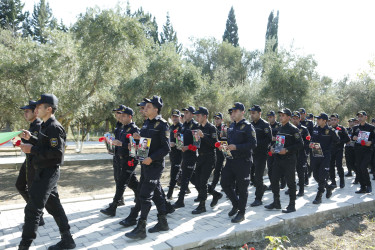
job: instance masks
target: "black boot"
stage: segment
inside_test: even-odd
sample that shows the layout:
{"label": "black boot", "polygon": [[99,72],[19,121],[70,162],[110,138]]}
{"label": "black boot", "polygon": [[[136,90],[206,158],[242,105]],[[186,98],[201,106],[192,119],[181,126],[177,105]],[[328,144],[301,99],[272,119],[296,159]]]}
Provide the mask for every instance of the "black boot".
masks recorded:
{"label": "black boot", "polygon": [[285,191],[285,195],[289,195],[290,192],[289,189]]}
{"label": "black boot", "polygon": [[168,194],[167,192],[167,197],[165,197],[169,200],[173,199],[172,198],[173,192],[173,188],[169,187]]}
{"label": "black boot", "polygon": [[199,197],[198,196],[195,200],[194,198],[194,202],[200,202],[201,201]]}
{"label": "black boot", "polygon": [[173,204],[173,207],[176,209],[183,207],[185,207],[183,198],[181,198],[179,197],[177,201],[175,201],[177,202]]}
{"label": "black boot", "polygon": [[333,188],[330,184],[328,187],[327,185],[326,192],[326,198],[329,199],[332,195],[332,193],[334,189],[334,186]]}
{"label": "black boot", "polygon": [[137,240],[146,238],[146,220],[141,218],[140,218],[137,225],[132,231],[125,234],[126,237]]}
{"label": "black boot", "polygon": [[337,185],[335,180],[333,180],[330,185],[333,189],[338,187],[337,186]]}
{"label": "black boot", "polygon": [[228,214],[229,218],[230,217],[234,215],[238,212],[238,208],[234,206],[234,208],[233,206],[231,210]]}
{"label": "black boot", "polygon": [[112,202],[110,206],[108,208],[100,210],[100,212],[106,215],[113,217],[116,215],[117,203],[113,202]]}
{"label": "black boot", "polygon": [[39,225],[40,226],[46,225],[45,224],[45,222],[43,218],[43,212],[40,218]]}
{"label": "black boot", "polygon": [[270,204],[265,206],[265,208],[270,210],[275,209],[281,209],[281,207],[280,200],[278,199],[275,200],[274,198],[274,201]]}
{"label": "black boot", "polygon": [[372,193],[372,186],[367,186],[366,189],[366,193]]}
{"label": "black boot", "polygon": [[290,202],[286,209],[284,209],[283,208],[282,213],[288,213],[295,212],[296,210],[295,206],[295,202]]}
{"label": "black boot", "polygon": [[345,187],[345,181],[344,177],[340,177],[340,187],[341,189]]}
{"label": "black boot", "polygon": [[361,187],[358,191],[354,192],[358,194],[365,193],[366,193],[366,187]]}
{"label": "black boot", "polygon": [[166,212],[167,214],[171,214],[176,211],[175,210],[175,209],[169,201],[166,201]]}
{"label": "black boot", "polygon": [[31,240],[24,240],[22,239],[18,247],[18,250],[28,250],[32,242]]}
{"label": "black boot", "polygon": [[304,186],[300,186],[299,191],[297,195],[299,197],[303,197],[304,195]]}
{"label": "black boot", "polygon": [[159,215],[159,214],[157,215],[158,219],[158,223],[153,227],[149,229],[148,230],[149,233],[153,233],[161,231],[168,231],[169,229],[168,223],[167,222],[166,215]]}
{"label": "black boot", "polygon": [[324,192],[319,192],[319,190],[313,202],[313,204],[320,204],[322,201],[321,200],[323,193]]}
{"label": "black boot", "polygon": [[119,222],[119,224],[125,227],[129,227],[137,224],[137,222],[138,212],[134,209],[136,208],[131,208],[131,211],[128,217],[123,220]]}
{"label": "black boot", "polygon": [[125,204],[124,199],[122,196],[121,199],[117,202],[117,206],[124,206]]}
{"label": "black boot", "polygon": [[206,212],[205,201],[201,201],[199,204],[199,205],[196,209],[192,211],[192,214],[200,214]]}
{"label": "black boot", "polygon": [[223,196],[222,194],[216,191],[215,190],[212,194],[213,198],[212,197],[212,201],[210,205],[212,207],[213,207],[217,205],[219,198],[220,200]]}
{"label": "black boot", "polygon": [[242,212],[238,212],[236,216],[230,221],[233,223],[239,223],[244,220],[244,214],[246,213]]}
{"label": "black boot", "polygon": [[49,247],[48,250],[56,250],[69,249],[73,249],[77,246],[76,245],[72,237],[72,236],[69,231],[67,232],[61,233],[61,241],[59,242],[55,245]]}
{"label": "black boot", "polygon": [[263,204],[261,200],[257,199],[255,199],[253,203],[250,204],[251,207],[254,207],[259,206]]}

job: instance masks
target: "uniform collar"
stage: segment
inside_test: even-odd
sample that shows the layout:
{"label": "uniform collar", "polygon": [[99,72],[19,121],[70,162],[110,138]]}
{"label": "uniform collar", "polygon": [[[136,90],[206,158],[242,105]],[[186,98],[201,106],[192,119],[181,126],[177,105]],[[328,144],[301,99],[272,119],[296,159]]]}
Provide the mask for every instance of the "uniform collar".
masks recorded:
{"label": "uniform collar", "polygon": [[38,118],[37,118],[29,125],[33,126],[37,124],[41,124],[43,122]]}
{"label": "uniform collar", "polygon": [[42,123],[43,128],[44,127],[49,126],[52,122],[56,120],[54,116],[50,117],[47,121]]}
{"label": "uniform collar", "polygon": [[243,119],[237,123],[235,122],[236,125],[239,125],[245,122],[247,120],[245,118]]}

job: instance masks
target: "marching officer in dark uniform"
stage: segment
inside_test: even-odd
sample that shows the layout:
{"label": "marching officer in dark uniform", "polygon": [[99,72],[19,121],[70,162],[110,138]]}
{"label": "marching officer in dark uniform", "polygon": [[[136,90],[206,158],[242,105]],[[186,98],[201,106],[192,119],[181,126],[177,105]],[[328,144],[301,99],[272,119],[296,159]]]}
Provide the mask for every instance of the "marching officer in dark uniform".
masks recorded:
{"label": "marching officer in dark uniform", "polygon": [[[306,127],[308,130],[310,135],[312,135],[312,133],[314,126],[314,122],[307,118],[306,110],[304,108],[300,108],[299,110],[301,117],[301,122],[300,120],[301,125]],[[313,172],[311,165],[311,156],[310,159],[310,165],[308,162],[307,165],[305,176],[305,185],[308,185],[309,183],[309,179],[311,176],[312,170]],[[311,151],[311,150],[308,151],[308,157]],[[311,117],[311,115],[308,116]]]}
{"label": "marching officer in dark uniform", "polygon": [[300,120],[300,114],[297,110],[292,113],[292,124],[298,128],[300,133],[303,140],[304,146],[299,150],[298,151],[297,160],[296,171],[297,169],[298,181],[299,191],[297,195],[297,196],[301,197],[304,196],[304,190],[305,178],[307,163],[307,159],[309,148],[310,141],[311,137],[307,128],[301,125]]}
{"label": "marching officer in dark uniform", "polygon": [[52,94],[43,94],[39,100],[35,103],[38,117],[43,121],[40,132],[37,137],[33,135],[28,131],[24,130],[21,137],[31,142],[31,144],[24,144],[20,145],[22,152],[33,155],[32,161],[32,165],[36,168],[34,180],[29,191],[29,199],[25,208],[25,222],[23,228],[22,239],[18,249],[29,249],[32,242],[36,237],[36,233],[41,215],[44,208],[46,208],[47,212],[52,215],[58,225],[62,240],[55,245],[49,247],[48,249],[74,249],[76,246],[71,234],[67,217],[61,204],[57,190],[57,182],[60,176],[60,167],[63,163],[66,140],[66,133],[64,129],[54,116],[58,103],[58,99]]}
{"label": "marching officer in dark uniform", "polygon": [[[29,199],[29,191],[33,181],[35,173],[35,169],[32,164],[33,160],[32,161],[33,155],[31,154],[26,154],[26,158],[20,169],[18,177],[15,186],[18,191],[27,203]],[[29,104],[20,108],[22,110],[24,110],[24,116],[26,120],[31,124],[28,130],[32,135],[37,137],[40,132],[41,125],[42,121],[37,117],[35,110],[36,106],[33,101],[29,101]],[[44,226],[43,212],[40,218],[39,226]],[[22,143],[32,143],[27,140],[22,139]]]}
{"label": "marching officer in dark uniform", "polygon": [[332,145],[332,149],[330,165],[330,171],[331,187],[336,188],[337,186],[335,177],[336,175],[335,170],[335,166],[336,166],[340,180],[340,188],[345,188],[344,171],[342,164],[344,151],[344,145],[349,142],[350,142],[350,139],[346,129],[343,126],[339,125],[339,115],[337,114],[332,114],[330,117],[331,125],[340,138],[338,144],[334,144]]}
{"label": "marching officer in dark uniform", "polygon": [[275,165],[271,180],[272,190],[274,198],[273,202],[265,207],[267,209],[281,209],[280,198],[280,189],[279,184],[281,173],[284,173],[289,191],[290,202],[286,209],[281,211],[284,213],[288,213],[296,211],[295,205],[296,195],[296,188],[295,175],[297,159],[297,153],[299,150],[303,150],[303,141],[298,128],[290,123],[291,115],[291,111],[286,108],[278,112],[280,115],[280,121],[282,125],[277,134],[277,142],[271,150],[272,154],[275,154]]}
{"label": "marching officer in dark uniform", "polygon": [[167,199],[172,199],[173,191],[175,187],[181,170],[182,156],[182,151],[176,147],[176,140],[177,136],[181,133],[182,125],[180,121],[180,116],[181,114],[179,110],[175,109],[172,111],[172,115],[171,118],[173,123],[170,127],[170,141],[171,151],[169,155],[170,157],[171,168],[170,171],[170,178],[169,187],[167,195]]}
{"label": "marching officer in dark uniform", "polygon": [[357,117],[359,122],[359,125],[353,127],[352,140],[356,141],[355,142],[355,146],[354,148],[355,152],[356,166],[358,178],[360,185],[361,185],[360,190],[356,191],[356,193],[372,193],[372,187],[368,171],[368,165],[370,164],[372,151],[373,150],[372,146],[372,142],[375,141],[375,126],[371,125],[366,122],[367,118],[367,114],[364,110],[357,113]]}
{"label": "marching officer in dark uniform", "polygon": [[146,222],[151,206],[151,199],[155,203],[158,213],[158,223],[153,227],[148,230],[151,233],[170,230],[166,218],[167,211],[165,195],[160,184],[160,180],[164,167],[164,157],[170,152],[169,137],[169,126],[166,120],[163,119],[160,114],[163,104],[161,97],[157,96],[153,96],[152,99],[145,98],[146,105],[144,111],[148,118],[144,123],[140,131],[140,134],[136,133],[133,134],[133,138],[138,140],[142,137],[151,139],[151,144],[149,150],[148,157],[141,162],[141,179],[139,185],[138,203],[140,201],[141,209],[141,214],[136,227],[130,232],[125,234],[126,237],[134,239],[144,239],[146,236]]}
{"label": "marching officer in dark uniform", "polygon": [[263,182],[263,177],[267,160],[269,147],[272,141],[272,135],[271,128],[268,122],[267,122],[261,118],[261,107],[258,105],[254,105],[249,109],[251,116],[252,122],[251,122],[256,132],[257,142],[257,146],[253,152],[253,167],[255,171],[254,181],[254,185],[256,189],[255,194],[255,199],[251,206],[253,207],[262,205],[262,198],[264,193],[267,189]]}
{"label": "marching officer in dark uniform", "polygon": [[[123,105],[119,105],[119,107],[115,109],[111,110],[116,113],[115,114],[116,123],[115,128],[113,133],[115,137],[116,140],[118,140],[120,135],[123,125],[120,121],[119,118],[121,114],[120,111],[124,109],[126,107]],[[117,185],[118,180],[118,176],[121,168],[120,163],[119,155],[117,154],[118,148],[118,146],[115,146],[115,151],[113,155],[113,164],[114,176],[115,184]],[[119,198],[121,199],[117,201],[117,206],[121,206],[125,205],[123,196]],[[110,206],[112,205],[110,204],[109,204]]]}
{"label": "marching officer in dark uniform", "polygon": [[[345,145],[345,159],[348,172],[345,176],[348,177],[354,176],[352,174],[353,170],[355,173],[355,159],[354,146],[355,142],[351,140],[350,141],[350,142]],[[352,118],[348,120],[349,125],[346,129],[348,133],[349,138],[351,139],[351,138],[353,131],[352,129],[354,125],[354,118]]]}
{"label": "marching officer in dark uniform", "polygon": [[[230,221],[233,223],[238,223],[244,220],[245,213],[248,194],[248,188],[250,181],[250,174],[252,151],[257,146],[256,132],[252,125],[244,119],[245,107],[242,103],[236,102],[232,108],[228,110],[231,114],[231,118],[233,121],[228,129],[228,150],[230,150],[232,157],[227,159],[222,172],[221,185],[224,191],[230,200],[233,206],[231,210],[227,215],[231,216],[237,215]],[[239,195],[237,195],[234,189],[235,184],[238,187]]]}
{"label": "marching officer in dark uniform", "polygon": [[[276,116],[275,112],[271,110],[271,111],[267,113],[268,122],[269,122],[272,132],[272,141],[270,147],[271,147],[275,144],[276,138],[277,133],[281,125],[280,123],[276,121]],[[271,181],[272,171],[273,171],[274,159],[274,155],[269,155],[267,160],[268,176],[270,181]],[[268,190],[272,190],[271,183],[270,186],[269,185]]]}
{"label": "marching officer in dark uniform", "polygon": [[[199,124],[197,132],[199,137],[201,141],[200,146],[198,149],[198,156],[194,176],[195,180],[195,186],[198,191],[198,195],[199,205],[196,209],[191,212],[194,214],[200,214],[206,211],[205,202],[207,198],[207,193],[208,191],[207,186],[208,180],[214,168],[216,160],[215,148],[215,144],[217,141],[217,131],[215,126],[208,121],[208,109],[204,107],[200,107],[194,114],[196,115],[196,119]],[[219,192],[215,191],[211,193],[217,205],[217,201],[223,196]]]}
{"label": "marching officer in dark uniform", "polygon": [[199,125],[193,118],[194,112],[197,110],[192,106],[190,106],[181,110],[184,111],[184,117],[185,121],[181,129],[183,137],[183,142],[184,146],[182,148],[182,163],[181,170],[182,168],[181,181],[181,185],[179,194],[178,199],[174,205],[173,204],[174,208],[180,208],[185,206],[184,202],[184,198],[186,191],[187,193],[189,183],[192,177],[197,159],[197,153],[191,146],[189,149],[189,145],[193,145],[193,137],[192,130],[197,130]]}
{"label": "marching officer in dark uniform", "polygon": [[[332,196],[332,192],[333,188],[327,184],[327,181],[329,172],[331,155],[331,149],[333,145],[339,143],[339,138],[334,129],[327,125],[328,115],[324,113],[319,114],[321,115],[314,117],[317,118],[317,125],[313,128],[313,132],[311,138],[310,148],[314,148],[311,157],[311,166],[313,170],[313,176],[315,180],[318,184],[318,191],[316,197],[313,202],[313,204],[320,204],[322,196],[326,189],[326,198],[328,199]],[[320,143],[320,148],[316,143]],[[315,153],[314,149],[315,150],[320,153]]]}
{"label": "marching officer in dark uniform", "polygon": [[[372,144],[373,152],[371,160],[371,169],[373,176],[372,180],[375,180],[375,144]],[[375,125],[375,118],[373,118],[371,123],[374,127]]]}
{"label": "marching officer in dark uniform", "polygon": [[[208,193],[213,193],[214,190],[219,181],[221,174],[224,162],[224,155],[222,151],[217,148],[215,149],[216,153],[216,160],[212,183],[208,187]],[[214,115],[216,130],[217,128],[217,135],[218,141],[227,141],[227,127],[223,121],[223,114],[219,112]],[[217,203],[218,199],[213,199],[210,205],[212,207],[214,207]],[[220,199],[221,198],[221,194],[219,192],[220,196],[215,196]]]}
{"label": "marching officer in dark uniform", "polygon": [[114,195],[113,201],[108,208],[100,210],[101,213],[111,216],[115,216],[118,202],[123,196],[126,186],[133,190],[135,197],[137,197],[137,188],[139,183],[137,179],[134,171],[138,163],[134,158],[134,156],[130,156],[129,148],[128,146],[130,142],[127,135],[135,133],[139,133],[139,129],[132,120],[134,112],[130,107],[125,107],[116,112],[120,113],[119,120],[123,125],[118,137],[120,138],[113,141],[114,145],[118,147],[116,153],[118,156],[118,167],[119,167],[118,171],[115,196]]}
{"label": "marching officer in dark uniform", "polygon": [[314,115],[312,113],[308,113],[306,117],[306,118],[312,122],[314,125]]}

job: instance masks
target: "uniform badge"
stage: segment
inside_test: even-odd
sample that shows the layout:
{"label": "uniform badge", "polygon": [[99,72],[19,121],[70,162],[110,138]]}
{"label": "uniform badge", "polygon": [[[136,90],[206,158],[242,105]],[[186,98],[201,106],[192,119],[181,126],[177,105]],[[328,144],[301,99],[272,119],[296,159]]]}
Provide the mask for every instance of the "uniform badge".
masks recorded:
{"label": "uniform badge", "polygon": [[212,133],[212,138],[216,139],[217,138],[217,134],[216,133]]}
{"label": "uniform badge", "polygon": [[38,131],[34,131],[33,135],[36,136],[38,136]]}
{"label": "uniform badge", "polygon": [[130,127],[125,131],[128,132],[129,132],[131,128]]}
{"label": "uniform badge", "polygon": [[299,139],[300,137],[300,133],[295,133],[295,135],[294,135],[296,139]]}
{"label": "uniform badge", "polygon": [[245,124],[242,124],[240,128],[241,131],[245,126]]}
{"label": "uniform badge", "polygon": [[56,147],[58,145],[58,141],[57,138],[51,138],[50,141],[50,143],[52,147]]}
{"label": "uniform badge", "polygon": [[169,138],[170,136],[170,135],[169,131],[166,131],[166,137]]}
{"label": "uniform badge", "polygon": [[299,130],[301,134],[303,130],[301,129],[299,129]]}
{"label": "uniform badge", "polygon": [[326,136],[327,135],[329,134],[329,130],[327,128],[325,131]]}
{"label": "uniform badge", "polygon": [[265,128],[264,131],[266,134],[269,133],[269,129],[267,128]]}
{"label": "uniform badge", "polygon": [[190,124],[189,129],[191,129],[193,125],[194,124]]}
{"label": "uniform badge", "polygon": [[160,123],[161,122],[156,122],[154,126],[154,128],[158,127],[158,126]]}
{"label": "uniform badge", "polygon": [[254,131],[252,131],[252,135],[255,139],[256,137],[256,132]]}

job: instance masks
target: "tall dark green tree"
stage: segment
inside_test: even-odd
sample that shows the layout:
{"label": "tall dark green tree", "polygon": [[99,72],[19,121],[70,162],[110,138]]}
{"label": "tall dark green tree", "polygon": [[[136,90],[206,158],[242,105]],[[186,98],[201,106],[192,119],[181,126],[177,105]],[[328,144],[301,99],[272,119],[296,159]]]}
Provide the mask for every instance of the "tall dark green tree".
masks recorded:
{"label": "tall dark green tree", "polygon": [[236,19],[234,11],[233,6],[232,6],[228,15],[228,18],[226,24],[226,28],[223,37],[223,41],[226,41],[231,44],[235,47],[238,47],[239,45],[238,27],[236,21]]}
{"label": "tall dark green tree", "polygon": [[8,29],[11,30],[14,35],[18,33],[22,28],[22,24],[25,19],[27,15],[27,14],[23,13],[23,10],[24,4],[22,4],[20,0],[1,0],[0,3],[0,27],[4,29]]}
{"label": "tall dark green tree", "polygon": [[27,20],[24,25],[26,32],[35,40],[45,44],[48,40],[47,35],[47,29],[54,29],[59,27],[57,19],[53,17],[52,11],[48,3],[44,0],[40,0],[40,2],[34,6],[32,17]]}
{"label": "tall dark green tree", "polygon": [[170,21],[170,17],[168,12],[167,14],[167,18],[166,22],[163,26],[163,30],[160,34],[160,43],[163,44],[168,43],[172,43],[175,45],[176,49],[177,52],[180,53],[182,49],[182,45],[179,43],[178,42],[177,33],[175,32],[173,27]]}
{"label": "tall dark green tree", "polygon": [[[155,17],[151,17],[153,16],[149,13],[146,13],[144,12],[142,7],[136,11],[133,16],[137,18],[138,20],[143,26],[145,30],[146,34],[146,36],[153,39],[155,43],[161,44],[160,43],[159,39],[158,26]],[[128,11],[126,15],[129,16]]]}
{"label": "tall dark green tree", "polygon": [[275,12],[271,11],[270,15],[269,15],[266,34],[265,48],[265,52],[266,52],[270,50],[275,51],[273,52],[277,51],[278,45],[278,29],[279,15],[279,11],[277,11],[277,14],[275,18],[274,13]]}

